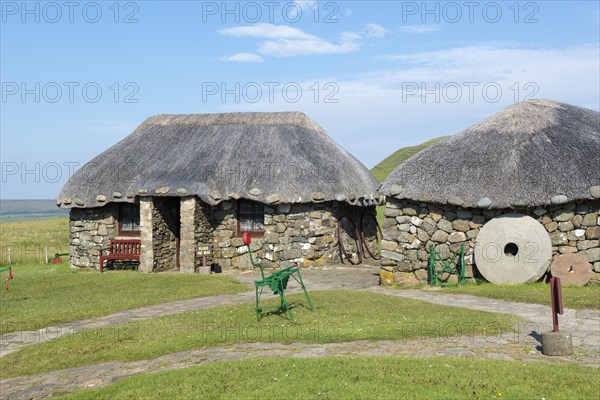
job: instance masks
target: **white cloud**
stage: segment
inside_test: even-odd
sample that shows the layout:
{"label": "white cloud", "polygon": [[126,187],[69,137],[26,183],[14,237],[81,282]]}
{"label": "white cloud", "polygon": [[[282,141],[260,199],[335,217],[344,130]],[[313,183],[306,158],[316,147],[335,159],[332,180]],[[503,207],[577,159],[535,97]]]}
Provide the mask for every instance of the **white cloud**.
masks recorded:
{"label": "white cloud", "polygon": [[258,48],[258,52],[264,55],[279,57],[304,56],[313,55],[341,54],[358,51],[360,48],[359,44],[353,39],[342,39],[339,44],[334,44],[321,39],[313,40],[298,40],[278,39],[280,40],[267,41],[259,43]]}
{"label": "white cloud", "polygon": [[409,34],[425,34],[439,31],[441,26],[437,25],[432,25],[422,24],[420,25],[406,25],[401,27],[400,30],[401,32]]}
{"label": "white cloud", "polygon": [[[417,144],[436,136],[454,134],[509,105],[525,99],[534,92],[524,86],[533,82],[537,91],[533,98],[547,98],[598,110],[600,95],[600,78],[597,72],[600,68],[599,47],[595,44],[566,48],[534,49],[496,43],[477,46],[469,46],[437,51],[412,53],[389,57],[388,60],[396,60],[398,64],[388,63],[385,70],[373,71],[351,79],[341,80],[331,77],[319,77],[299,83],[305,94],[298,103],[285,102],[280,94],[276,96],[276,102],[263,101],[255,104],[222,105],[227,111],[236,110],[272,111],[293,109],[304,112],[325,128],[338,143],[355,155],[368,166],[372,166],[401,146]],[[441,87],[450,82],[458,83],[462,90],[462,95],[458,102],[451,102],[442,94],[437,101],[433,93],[416,95],[403,99],[403,83],[423,84],[431,91],[438,82]],[[500,85],[502,93],[497,102],[488,101],[483,94],[483,86],[489,82]],[[334,82],[339,89],[333,97],[339,101],[334,104],[323,102],[324,97],[332,91],[323,89],[324,82]],[[377,140],[399,143],[389,145],[373,144],[369,138],[375,121],[377,126]],[[315,102],[312,88],[315,82],[321,82],[320,100]],[[464,82],[475,82],[472,102]]]}
{"label": "white cloud", "polygon": [[297,7],[289,7],[288,10],[288,18],[293,19],[294,19],[298,16],[298,12],[304,10],[308,9],[311,7],[315,8],[314,5],[318,2],[315,0],[295,0],[294,2],[296,6]]}
{"label": "white cloud", "polygon": [[382,26],[377,24],[369,23],[363,31],[366,38],[381,38],[385,36],[388,31]]}
{"label": "white cloud", "polygon": [[265,61],[260,55],[253,53],[237,53],[230,56],[220,58],[220,61],[232,62],[243,63],[261,63]]}
{"label": "white cloud", "polygon": [[360,50],[362,41],[367,38],[381,38],[388,32],[385,28],[376,24],[369,24],[360,32],[342,32],[338,43],[333,43],[303,31],[299,29],[284,25],[278,25],[263,23],[253,25],[225,28],[218,31],[219,34],[239,38],[252,38],[267,39],[256,44],[258,53],[269,56],[284,57],[335,54],[343,54]]}
{"label": "white cloud", "polygon": [[288,39],[311,40],[318,40],[318,37],[306,33],[299,29],[284,25],[277,25],[266,23],[259,23],[247,26],[241,26],[230,28],[223,28],[217,32],[223,35],[239,38],[249,38],[272,39]]}

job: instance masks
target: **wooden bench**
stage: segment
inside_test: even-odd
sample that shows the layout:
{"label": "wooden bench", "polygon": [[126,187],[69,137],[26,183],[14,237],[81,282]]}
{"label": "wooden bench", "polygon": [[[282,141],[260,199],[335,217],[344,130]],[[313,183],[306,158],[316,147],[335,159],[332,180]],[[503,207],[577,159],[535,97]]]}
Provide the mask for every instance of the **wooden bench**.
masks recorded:
{"label": "wooden bench", "polygon": [[141,243],[141,239],[111,239],[109,249],[100,249],[100,272],[103,272],[104,262],[108,261],[112,264],[115,260],[128,261],[140,261]]}

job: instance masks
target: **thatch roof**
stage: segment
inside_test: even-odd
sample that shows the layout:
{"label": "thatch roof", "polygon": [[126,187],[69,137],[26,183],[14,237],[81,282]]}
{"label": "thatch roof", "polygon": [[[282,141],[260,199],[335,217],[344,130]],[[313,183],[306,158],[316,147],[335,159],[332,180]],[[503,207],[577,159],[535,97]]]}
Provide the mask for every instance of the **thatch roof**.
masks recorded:
{"label": "thatch roof", "polygon": [[600,119],[600,115],[597,111],[548,100],[530,100],[510,106],[457,134],[421,151],[398,166],[379,189],[382,194],[407,199],[445,204],[460,205],[464,207],[505,208],[559,204],[579,199],[600,198]]}
{"label": "thatch roof", "polygon": [[57,203],[62,207],[98,207],[110,202],[133,202],[136,196],[183,196],[198,195],[205,203],[216,204],[227,199],[246,198],[269,204],[280,203],[304,203],[336,200],[365,205],[379,202],[374,197],[378,184],[366,167],[332,140],[322,128],[303,113],[295,112],[272,113],[239,113],[183,115],[159,115],[148,118],[131,134],[87,163],[66,183],[57,199]]}

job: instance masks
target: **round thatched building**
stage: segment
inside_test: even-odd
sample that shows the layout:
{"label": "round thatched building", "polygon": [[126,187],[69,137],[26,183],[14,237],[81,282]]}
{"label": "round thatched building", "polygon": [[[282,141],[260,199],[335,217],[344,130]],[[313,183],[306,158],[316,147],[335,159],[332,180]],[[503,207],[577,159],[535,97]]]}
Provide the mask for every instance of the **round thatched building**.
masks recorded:
{"label": "round thatched building", "polygon": [[178,268],[183,272],[192,272],[205,262],[203,256],[210,245],[210,258],[224,267],[248,265],[240,234],[246,230],[255,237],[252,246],[264,264],[292,261],[308,264],[331,264],[339,257],[334,237],[340,216],[375,212],[377,181],[362,164],[333,141],[321,127],[302,113],[286,112],[282,113],[246,113],[179,115],[158,115],[149,118],[127,137],[86,164],[66,183],[57,199],[59,207],[70,208],[71,263],[79,267],[99,267],[99,249],[106,249],[111,239],[139,239],[141,243],[140,270],[149,272]]}
{"label": "round thatched building", "polygon": [[[425,281],[430,245],[446,260],[464,244],[468,276],[477,273],[477,262],[499,272],[503,270],[518,274],[528,261],[536,261],[545,273],[553,257],[567,253],[579,253],[591,263],[596,273],[592,279],[597,279],[600,271],[600,224],[599,220],[600,198],[600,114],[595,111],[549,100],[532,100],[510,106],[461,132],[423,150],[396,168],[380,188],[386,199],[383,249],[384,265],[397,266],[401,277]],[[501,228],[489,228],[485,236],[486,245],[495,244],[497,249],[487,247],[478,261],[478,235],[485,223],[509,213]],[[531,232],[525,225],[526,217],[534,218]],[[532,275],[523,281],[530,281],[541,277]],[[541,225],[544,229],[539,233],[533,225]],[[514,243],[509,242],[512,234]]]}

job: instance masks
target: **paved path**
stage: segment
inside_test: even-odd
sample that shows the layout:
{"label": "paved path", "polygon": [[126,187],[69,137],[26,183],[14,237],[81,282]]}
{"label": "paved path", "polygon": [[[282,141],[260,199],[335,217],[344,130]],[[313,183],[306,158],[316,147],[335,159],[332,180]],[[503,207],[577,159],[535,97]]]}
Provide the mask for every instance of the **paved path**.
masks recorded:
{"label": "paved path", "polygon": [[[302,272],[306,284],[310,290],[339,289],[367,290],[373,292],[484,311],[505,313],[519,316],[530,322],[520,334],[508,333],[493,337],[467,335],[450,337],[420,338],[396,341],[359,341],[343,343],[305,344],[254,343],[187,351],[162,356],[154,359],[131,362],[115,362],[81,367],[28,376],[0,380],[0,399],[37,399],[60,393],[70,393],[86,387],[103,386],[129,376],[145,372],[157,372],[226,360],[259,357],[315,357],[331,355],[358,355],[457,356],[565,364],[575,364],[600,368],[600,311],[565,309],[565,314],[560,318],[561,329],[573,331],[575,354],[567,357],[546,357],[540,353],[539,332],[551,329],[550,308],[542,305],[511,302],[458,294],[448,294],[431,290],[400,290],[376,287],[378,268],[353,268],[335,267],[321,270],[307,270]],[[202,309],[219,305],[254,301],[254,291],[235,295],[216,296],[173,302],[120,312],[109,316],[61,325],[55,328],[54,337],[51,329],[29,333],[19,332],[3,336],[2,351],[10,352],[22,347],[57,337],[62,332],[70,333],[77,330],[109,326],[152,317]],[[253,273],[238,274],[240,280],[251,283],[257,276]],[[19,335],[32,336],[37,340],[25,340],[19,344]],[[292,291],[298,291],[298,287],[291,287]]]}
{"label": "paved path", "polygon": [[[448,305],[476,310],[516,315],[532,323],[527,328],[539,335],[539,333],[552,330],[551,311],[550,307],[542,305],[507,301],[462,294],[452,294],[442,293],[438,290],[398,290],[380,287],[368,289],[369,291],[407,298],[416,299],[438,304]],[[573,343],[574,347],[589,351],[600,351],[600,310],[576,310],[564,308],[564,315],[559,315],[559,325],[561,330],[571,331],[573,335]]]}
{"label": "paved path", "polygon": [[532,362],[547,362],[555,364],[575,364],[593,366],[598,366],[598,358],[587,356],[556,357],[548,358],[533,350],[523,350],[534,348],[537,340],[526,335],[515,341],[511,336],[503,338],[495,338],[491,342],[489,337],[478,336],[474,337],[427,338],[396,341],[357,341],[340,343],[312,344],[293,343],[287,345],[276,343],[252,343],[193,350],[165,355],[154,359],[131,362],[115,362],[56,371],[30,376],[11,378],[2,381],[0,399],[39,399],[58,394],[67,394],[86,388],[104,386],[130,376],[142,373],[153,373],[208,364],[219,361],[254,358],[289,357],[296,358],[334,356],[396,356],[401,355],[414,357],[433,356],[455,356],[520,361],[525,363]]}
{"label": "paved path", "polygon": [[[234,304],[255,301],[255,291],[250,291],[239,294],[231,294],[176,301],[117,312],[107,316],[71,322],[49,327],[35,331],[21,331],[0,335],[0,357],[31,345],[40,343],[63,336],[86,330],[92,330],[130,322],[174,314],[199,310],[226,304]],[[379,267],[339,267],[302,270],[302,276],[306,286],[311,290],[342,289],[362,289],[378,285],[378,277]],[[251,285],[259,276],[257,271],[234,274],[238,279]],[[296,282],[290,281],[290,293],[300,290],[299,286]]]}

